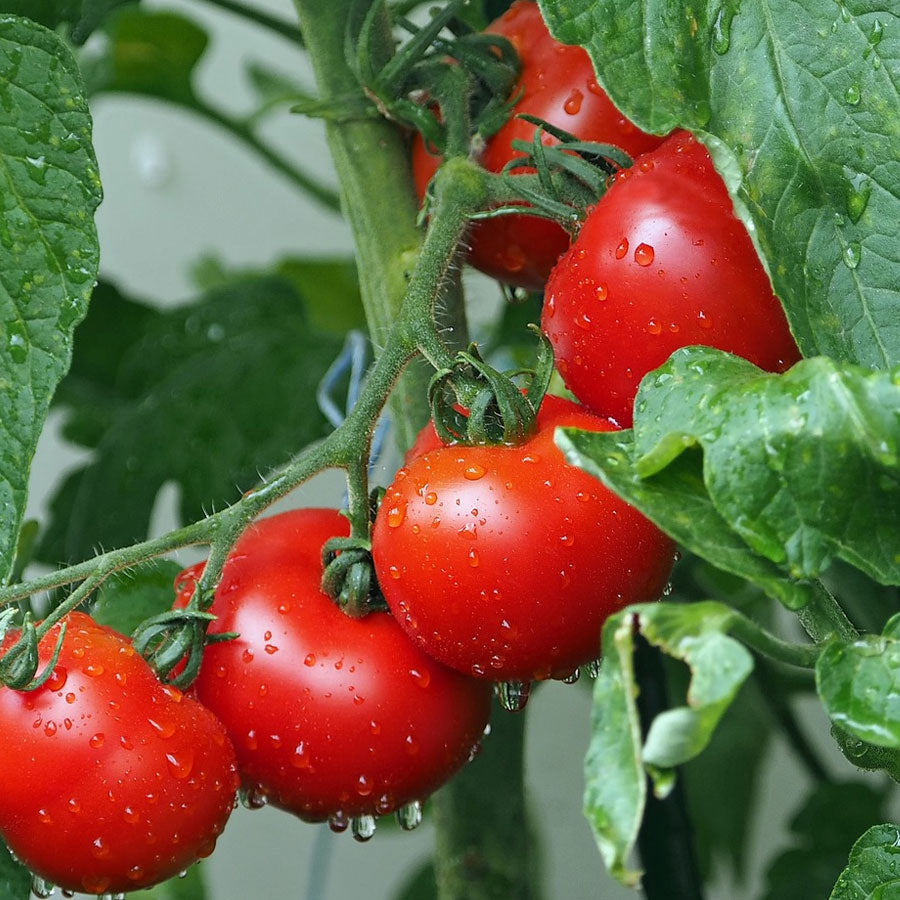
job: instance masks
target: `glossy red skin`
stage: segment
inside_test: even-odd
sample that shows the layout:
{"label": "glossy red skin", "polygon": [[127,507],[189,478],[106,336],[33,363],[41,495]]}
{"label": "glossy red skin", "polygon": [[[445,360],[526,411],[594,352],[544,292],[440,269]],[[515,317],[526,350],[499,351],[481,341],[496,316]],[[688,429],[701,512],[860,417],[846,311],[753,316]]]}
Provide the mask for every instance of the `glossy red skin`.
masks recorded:
{"label": "glossy red skin", "polygon": [[[613,144],[634,157],[661,144],[663,138],[645,134],[619,112],[598,83],[589,57],[583,48],[559,44],[548,31],[536,3],[519,1],[485,30],[511,40],[521,58],[521,76],[512,94],[523,92],[513,114],[525,113],[539,117],[583,140]],[[570,237],[558,224],[533,216],[513,214],[474,225],[470,234],[470,264],[496,279],[532,290],[542,290],[553,265],[570,244]],[[508,161],[523,154],[512,150],[513,140],[532,141],[535,126],[512,117],[487,143],[479,162],[489,171],[499,172]],[[431,154],[419,134],[413,141],[412,164],[420,201],[442,158]]]}
{"label": "glossy red skin", "polygon": [[552,272],[546,290],[541,326],[553,345],[557,366],[568,387],[588,407],[628,428],[632,423],[632,405],[642,377],[663,363],[679,347],[704,344],[734,353],[771,372],[782,372],[801,358],[783,311],[743,224],[734,215],[731,199],[704,146],[683,131],[621,173],[590,214],[572,246]]}
{"label": "glossy red skin", "polygon": [[[12,850],[32,871],[64,889],[96,894],[132,891],[172,877],[211,852],[231,812],[238,781],[234,754],[221,723],[195,700],[162,683],[126,638],[78,612],[67,615],[68,628],[59,660],[48,683],[31,693],[0,687],[0,757],[3,786],[0,796],[0,831]],[[40,643],[42,666],[49,660],[60,628],[56,625]]]}
{"label": "glossy red skin", "polygon": [[[219,617],[214,631],[239,631],[239,639],[207,647],[195,689],[198,696],[223,721],[235,745],[244,785],[273,804],[312,822],[334,815],[384,814],[412,800],[424,799],[465,763],[482,736],[490,714],[489,686],[449,670],[415,648],[389,614],[377,611],[361,619],[348,618],[320,588],[322,547],[327,539],[348,534],[348,521],[335,510],[304,508],[257,521],[241,538],[227,564],[211,611]],[[201,565],[181,576],[180,603],[189,597]]]}
{"label": "glossy red skin", "polygon": [[651,601],[659,597],[670,573],[674,550],[672,542],[641,515],[580,469],[568,465],[552,439],[556,424],[607,432],[615,427],[571,402],[553,398],[544,429],[520,446],[439,447],[407,462],[387,491],[373,527],[373,556],[378,579],[392,612],[411,638],[432,656],[462,672],[487,679],[524,681],[563,676],[599,656],[601,628],[608,616],[628,604]]}

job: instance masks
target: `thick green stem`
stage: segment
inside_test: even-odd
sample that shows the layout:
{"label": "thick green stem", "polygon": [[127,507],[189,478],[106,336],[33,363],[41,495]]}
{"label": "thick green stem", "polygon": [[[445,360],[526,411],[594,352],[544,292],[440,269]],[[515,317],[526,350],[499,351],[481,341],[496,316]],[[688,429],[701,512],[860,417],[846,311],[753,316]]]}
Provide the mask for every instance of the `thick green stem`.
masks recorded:
{"label": "thick green stem", "polygon": [[536,843],[526,810],[523,770],[524,714],[507,712],[495,704],[492,720],[492,733],[485,739],[482,753],[434,797],[433,808],[437,829],[435,867],[439,900],[537,900],[541,895]]}
{"label": "thick green stem", "polygon": [[[418,210],[403,135],[387,120],[368,118],[326,122],[328,142],[339,179],[342,206],[356,242],[361,292],[372,341],[378,351],[384,346],[402,303],[422,242],[422,233],[416,223]],[[353,4],[347,0],[324,3],[319,0],[294,0],[322,102],[350,97],[364,98],[364,93],[345,59],[345,30]],[[428,417],[425,390],[430,373],[424,364],[412,365],[395,388],[391,403],[397,443],[402,449],[409,445]],[[384,25],[382,52],[386,59],[392,49],[389,31]]]}

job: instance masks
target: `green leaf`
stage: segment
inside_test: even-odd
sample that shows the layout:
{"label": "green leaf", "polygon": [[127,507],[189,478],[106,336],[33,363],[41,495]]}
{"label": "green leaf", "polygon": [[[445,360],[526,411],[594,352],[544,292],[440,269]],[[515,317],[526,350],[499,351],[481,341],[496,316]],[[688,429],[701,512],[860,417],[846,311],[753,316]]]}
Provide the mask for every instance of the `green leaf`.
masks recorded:
{"label": "green leaf", "polygon": [[204,882],[203,873],[204,869],[202,862],[188,868],[184,877],[176,877],[161,883],[141,894],[144,900],[205,900],[207,893]]}
{"label": "green leaf", "polygon": [[0,896],[7,900],[29,900],[31,893],[31,873],[27,868],[13,859],[4,841],[0,840]]}
{"label": "green leaf", "polygon": [[151,560],[131,569],[115,573],[104,582],[92,606],[91,614],[96,621],[126,635],[132,634],[136,627],[146,619],[171,609],[174,598],[174,581],[183,567],[169,560]]}
{"label": "green leaf", "polygon": [[0,13],[10,13],[30,18],[34,21],[54,29],[63,24],[69,25],[72,39],[77,43],[82,43],[113,9],[136,0],[0,0]]}
{"label": "green leaf", "polygon": [[638,393],[633,438],[624,433],[559,438],[571,461],[589,470],[690,549],[723,569],[753,581],[790,606],[801,605],[808,587],[802,582],[821,573],[835,556],[850,563],[881,583],[898,584],[900,573],[900,372],[871,372],[820,358],[802,361],[782,376],[765,374],[744,360],[709,348],[697,347],[678,350],[665,365],[645,378]]}
{"label": "green leaf", "polygon": [[835,3],[812,0],[716,0],[687,4],[676,0],[540,0],[551,30],[562,42],[584,45],[593,59],[600,82],[618,106],[641,127],[662,134],[680,125],[704,135],[762,252],[801,349],[806,356],[821,354],[875,368],[900,363],[900,174],[900,120],[896,87],[900,81],[900,22],[896,8],[863,0]]}
{"label": "green leaf", "polygon": [[775,564],[755,553],[731,528],[712,503],[703,482],[701,454],[689,451],[674,459],[662,473],[643,480],[637,473],[634,458],[634,438],[631,432],[582,432],[572,429],[559,429],[556,440],[569,462],[584,469],[640,511],[684,547],[725,571],[749,580],[793,610],[804,606],[809,599],[808,586],[786,577]]}
{"label": "green leaf", "polygon": [[832,642],[820,654],[816,667],[817,689],[832,721],[861,740],[880,747],[900,748],[900,613],[889,620],[881,636],[865,634],[853,642]]}
{"label": "green leaf", "polygon": [[854,845],[851,851],[848,864],[838,879],[830,896],[830,900],[898,900],[900,896],[900,879],[897,874],[900,863],[900,827],[892,824],[881,824],[868,829]]}
{"label": "green leaf", "polygon": [[795,900],[799,897],[825,897],[840,874],[842,856],[857,836],[874,821],[882,820],[885,792],[859,782],[818,784],[790,823],[794,839],[793,846],[778,855],[769,866],[766,877],[767,885],[763,900]]}
{"label": "green leaf", "polygon": [[[160,313],[138,314],[132,307],[123,321],[138,329],[118,336],[125,350],[112,383],[101,370],[92,378],[88,361],[104,351],[103,327],[88,326],[76,352],[74,388],[67,384],[60,394],[68,411],[65,433],[71,437],[97,439],[93,462],[70,475],[53,498],[51,523],[40,544],[41,560],[83,559],[97,546],[115,548],[146,537],[154,500],[164,483],[173,482],[180,488],[179,510],[182,520],[193,521],[206,511],[232,501],[259,480],[260,474],[282,463],[307,444],[326,435],[329,429],[314,399],[319,380],[340,350],[339,339],[310,327],[302,298],[292,285],[277,277],[242,280],[206,294],[195,304]],[[108,295],[96,314],[115,315]],[[103,398],[99,414],[95,398]]]}
{"label": "green leaf", "polygon": [[194,72],[208,45],[208,36],[202,28],[186,17],[174,13],[145,11],[137,6],[128,6],[109,18],[103,27],[107,40],[86,51],[82,57],[81,62],[90,95],[105,92],[131,92],[192,106],[197,105],[192,83]]}
{"label": "green leaf", "polygon": [[437,900],[438,895],[434,862],[429,859],[419,865],[403,883],[396,894],[394,900]]}
{"label": "green leaf", "polygon": [[[629,870],[626,862],[636,840],[646,798],[646,773],[651,774],[661,795],[672,787],[675,767],[697,756],[707,746],[718,722],[752,669],[752,658],[744,647],[726,634],[735,616],[728,607],[712,601],[686,605],[668,603],[633,606],[610,618],[604,627],[601,672],[595,683],[592,719],[592,737],[585,764],[586,783],[585,810],[602,855],[612,875],[626,884],[635,884],[640,874]],[[643,742],[636,702],[637,688],[633,664],[634,638],[636,628],[649,643],[689,665],[692,675],[687,694],[687,705],[668,710],[655,717]]]}
{"label": "green leaf", "polygon": [[73,328],[84,315],[97,272],[99,251],[93,215],[102,195],[91,138],[91,121],[79,72],[69,51],[55,34],[26,20],[0,16],[0,198],[0,422],[2,426],[0,467],[0,582],[5,581],[11,570],[26,499],[28,472],[54,389],[70,364]]}

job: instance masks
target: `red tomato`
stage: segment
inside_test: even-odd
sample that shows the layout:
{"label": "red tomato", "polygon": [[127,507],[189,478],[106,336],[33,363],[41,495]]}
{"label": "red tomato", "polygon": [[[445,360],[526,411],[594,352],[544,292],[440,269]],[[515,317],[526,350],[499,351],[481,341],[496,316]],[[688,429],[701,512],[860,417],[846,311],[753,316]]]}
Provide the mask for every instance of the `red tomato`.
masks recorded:
{"label": "red tomato", "polygon": [[[512,94],[523,93],[513,112],[534,115],[585,140],[613,144],[634,157],[659,145],[663,138],[645,134],[619,112],[597,82],[590,58],[583,48],[559,44],[548,31],[536,3],[519,1],[485,30],[511,40],[521,58],[521,76]],[[533,216],[515,214],[480,223],[472,227],[470,261],[475,267],[497,279],[533,290],[542,290],[553,264],[569,245],[569,236],[558,224]],[[512,117],[487,143],[479,162],[489,171],[499,172],[508,161],[523,154],[512,150],[513,140],[532,141],[535,126]],[[411,163],[420,200],[442,159],[430,153],[420,135],[414,139]]]}
{"label": "red tomato", "polygon": [[769,371],[783,371],[800,358],[783,311],[743,224],[734,215],[731,199],[704,146],[683,131],[621,173],[587,218],[576,241],[554,269],[547,286],[542,326],[553,345],[559,370],[572,393],[598,414],[608,415],[627,428],[632,422],[632,404],[642,377],[663,363],[678,347],[704,344],[734,353]]}
{"label": "red tomato", "polygon": [[[443,667],[414,647],[390,615],[378,611],[358,620],[346,616],[320,588],[322,545],[331,537],[348,535],[348,521],[333,509],[304,509],[273,516],[253,524],[239,541],[225,567],[212,611],[219,617],[212,631],[238,631],[239,639],[207,647],[195,692],[223,721],[235,745],[243,781],[252,794],[310,821],[389,812],[406,803],[426,797],[465,763],[481,737],[489,717],[490,693],[487,686]],[[202,566],[184,572],[179,583],[179,603],[186,603]]]}
{"label": "red tomato", "polygon": [[521,681],[563,676],[599,656],[601,627],[609,615],[628,604],[653,600],[660,595],[671,569],[674,545],[644,517],[585,472],[567,464],[552,438],[555,425],[569,425],[596,431],[613,430],[614,426],[568,401],[546,397],[541,431],[519,446],[444,446],[407,461],[385,495],[373,531],[373,555],[378,579],[391,610],[413,640],[435,658],[463,672],[488,679]]}
{"label": "red tomato", "polygon": [[[0,831],[14,853],[35,873],[64,889],[95,894],[131,891],[169,878],[211,852],[231,812],[238,781],[234,754],[221,723],[195,700],[162,683],[125,637],[96,623],[85,614],[74,612],[67,616],[68,629],[58,662],[46,685],[28,693],[0,687],[0,753],[3,787],[0,797]],[[42,665],[50,659],[60,629],[55,625],[39,644]]]}

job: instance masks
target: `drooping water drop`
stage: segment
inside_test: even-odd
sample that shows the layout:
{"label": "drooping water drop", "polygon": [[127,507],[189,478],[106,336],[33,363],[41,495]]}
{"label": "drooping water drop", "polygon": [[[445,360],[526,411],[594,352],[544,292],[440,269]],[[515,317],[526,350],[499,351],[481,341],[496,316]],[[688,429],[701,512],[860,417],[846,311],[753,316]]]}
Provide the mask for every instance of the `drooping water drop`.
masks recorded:
{"label": "drooping water drop", "polygon": [[589,677],[596,679],[600,675],[601,667],[601,660],[594,660],[589,662],[585,668]]}
{"label": "drooping water drop", "polygon": [[414,800],[397,808],[396,814],[397,820],[401,828],[406,831],[411,831],[418,827],[422,820],[422,803],[418,800]]}
{"label": "drooping water drop", "polygon": [[31,891],[34,896],[43,899],[51,897],[55,890],[55,885],[51,882],[38,875],[33,874],[31,881]]}
{"label": "drooping water drop", "polygon": [[527,703],[530,692],[530,682],[510,681],[506,681],[497,683],[496,690],[498,700],[505,709],[511,712],[518,712],[524,709]]}
{"label": "drooping water drop", "polygon": [[351,820],[351,831],[354,839],[359,842],[365,842],[369,840],[374,836],[376,829],[376,821],[374,815],[364,814],[365,815],[354,816]]}
{"label": "drooping water drop", "polygon": [[328,817],[328,823],[330,830],[336,833],[341,833],[345,831],[349,825],[350,820],[347,814],[339,810]]}
{"label": "drooping water drop", "polygon": [[260,786],[256,785],[257,786],[243,787],[239,790],[238,795],[241,805],[250,810],[257,810],[266,806],[268,802],[268,798]]}
{"label": "drooping water drop", "polygon": [[712,35],[712,47],[715,53],[719,55],[724,55],[730,48],[731,26],[735,13],[734,9],[726,5],[719,9],[713,24]]}
{"label": "drooping water drop", "polygon": [[576,683],[579,679],[581,673],[579,668],[576,668],[573,672],[566,676],[562,679],[563,683],[568,684],[572,684]]}
{"label": "drooping water drop", "polygon": [[862,173],[851,174],[845,171],[848,183],[847,202],[847,213],[852,223],[857,224],[862,217],[867,207],[872,190],[871,181],[868,176]]}

